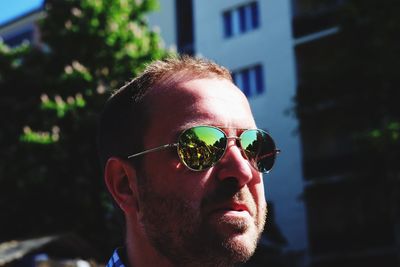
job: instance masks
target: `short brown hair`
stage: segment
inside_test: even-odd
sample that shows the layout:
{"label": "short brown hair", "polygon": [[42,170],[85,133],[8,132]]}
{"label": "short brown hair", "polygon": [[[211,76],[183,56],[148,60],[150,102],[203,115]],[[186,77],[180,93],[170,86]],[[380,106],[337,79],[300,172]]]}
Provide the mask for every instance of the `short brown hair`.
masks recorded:
{"label": "short brown hair", "polygon": [[151,108],[145,105],[145,97],[150,90],[156,88],[170,88],[181,82],[195,79],[208,78],[217,78],[226,79],[232,81],[232,77],[227,69],[211,61],[206,59],[184,56],[182,57],[170,57],[163,60],[155,61],[148,65],[142,73],[122,87],[114,92],[107,102],[100,118],[98,138],[98,146],[101,163],[103,170],[108,159],[113,156],[124,158],[131,154],[143,150],[143,137],[147,128],[148,116],[147,110]]}

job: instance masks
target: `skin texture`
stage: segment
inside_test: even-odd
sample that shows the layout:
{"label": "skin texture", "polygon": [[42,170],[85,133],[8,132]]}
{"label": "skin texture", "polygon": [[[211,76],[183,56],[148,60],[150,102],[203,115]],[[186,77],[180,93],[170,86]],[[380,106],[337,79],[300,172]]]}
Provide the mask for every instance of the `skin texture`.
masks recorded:
{"label": "skin texture", "polygon": [[[254,252],[258,240],[265,224],[266,206],[262,176],[252,167],[242,154],[234,139],[229,139],[227,151],[218,164],[208,170],[197,172],[187,169],[179,160],[176,150],[172,148],[144,155],[142,170],[137,170],[124,160],[111,157],[106,168],[106,184],[117,202],[125,213],[127,226],[127,255],[131,266],[230,266],[247,260]],[[165,89],[154,89],[149,96],[150,126],[144,139],[144,147],[147,149],[170,143],[175,143],[179,134],[183,130],[196,125],[212,125],[222,127],[228,136],[239,136],[243,129],[256,128],[254,120],[247,100],[240,90],[228,80],[212,78],[186,81],[173,88]]]}

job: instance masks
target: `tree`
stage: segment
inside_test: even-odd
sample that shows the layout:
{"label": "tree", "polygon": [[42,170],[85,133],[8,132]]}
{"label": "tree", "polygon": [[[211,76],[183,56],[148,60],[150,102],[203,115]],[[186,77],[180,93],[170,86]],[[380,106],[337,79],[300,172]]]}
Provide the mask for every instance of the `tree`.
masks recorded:
{"label": "tree", "polygon": [[109,235],[112,207],[104,189],[96,148],[96,125],[97,117],[111,91],[118,88],[139,72],[147,61],[162,58],[166,54],[161,45],[161,41],[157,33],[149,28],[145,15],[155,9],[157,4],[155,0],[134,1],[122,0],[111,1],[103,0],[70,0],[66,1],[48,0],[45,5],[46,17],[40,22],[41,44],[36,46],[25,44],[15,48],[10,48],[0,43],[0,98],[1,108],[0,119],[2,127],[0,134],[0,151],[2,162],[0,166],[0,209],[2,213],[2,219],[0,223],[0,237],[4,240],[35,235],[73,231],[79,233],[103,249],[115,240],[115,235]]}

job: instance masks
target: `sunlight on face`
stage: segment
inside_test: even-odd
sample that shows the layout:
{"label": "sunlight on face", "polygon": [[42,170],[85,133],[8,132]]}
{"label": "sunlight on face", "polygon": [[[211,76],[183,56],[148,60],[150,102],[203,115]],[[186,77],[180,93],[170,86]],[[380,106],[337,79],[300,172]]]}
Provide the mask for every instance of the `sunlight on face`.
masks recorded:
{"label": "sunlight on face", "polygon": [[[266,207],[262,177],[243,156],[241,151],[235,144],[233,139],[232,143],[217,164],[201,171],[191,171],[180,161],[176,149],[147,154],[143,162],[143,175],[147,182],[139,189],[140,195],[142,224],[146,234],[152,245],[163,255],[177,265],[186,265],[198,262],[200,266],[227,266],[246,261],[253,254],[265,223]],[[177,142],[176,128],[183,130],[198,125],[221,125],[231,129],[255,128],[255,123],[247,101],[243,94],[229,81],[220,79],[200,79],[186,82],[165,93],[161,92],[151,101],[151,106],[155,108],[150,111],[151,123],[144,140],[145,147],[155,147],[165,144]],[[211,142],[215,142],[215,136],[210,136]],[[238,135],[236,131],[228,135]]]}

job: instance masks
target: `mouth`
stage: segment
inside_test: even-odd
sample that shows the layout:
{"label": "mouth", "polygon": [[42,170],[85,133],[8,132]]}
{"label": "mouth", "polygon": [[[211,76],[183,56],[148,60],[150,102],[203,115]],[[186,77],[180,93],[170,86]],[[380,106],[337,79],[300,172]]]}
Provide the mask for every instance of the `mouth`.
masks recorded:
{"label": "mouth", "polygon": [[219,213],[237,215],[243,214],[241,215],[247,214],[251,216],[252,215],[249,210],[249,209],[246,204],[242,203],[231,202],[229,203],[224,203],[224,204],[219,206],[214,209],[213,209],[212,213]]}

